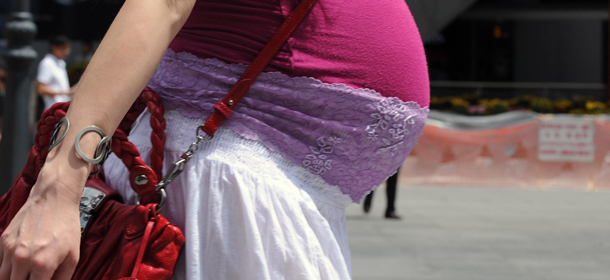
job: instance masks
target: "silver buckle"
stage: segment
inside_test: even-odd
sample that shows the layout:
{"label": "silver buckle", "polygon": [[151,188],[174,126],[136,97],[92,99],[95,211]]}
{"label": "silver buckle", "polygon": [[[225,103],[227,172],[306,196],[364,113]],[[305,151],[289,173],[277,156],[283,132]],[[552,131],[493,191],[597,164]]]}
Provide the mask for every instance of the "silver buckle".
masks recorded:
{"label": "silver buckle", "polygon": [[81,233],[83,233],[90,219],[91,219],[92,211],[97,208],[106,196],[106,194],[101,191],[94,188],[89,187],[85,186],[83,193],[81,197],[79,209],[81,230]]}

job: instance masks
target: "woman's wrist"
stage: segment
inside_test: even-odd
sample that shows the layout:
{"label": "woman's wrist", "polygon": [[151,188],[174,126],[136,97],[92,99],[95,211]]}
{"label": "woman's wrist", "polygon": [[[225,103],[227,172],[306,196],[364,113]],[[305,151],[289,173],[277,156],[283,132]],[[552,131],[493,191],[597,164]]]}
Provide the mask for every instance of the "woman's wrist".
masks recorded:
{"label": "woman's wrist", "polygon": [[65,163],[58,159],[54,159],[45,163],[38,176],[37,182],[30,193],[30,197],[42,198],[47,199],[52,198],[64,200],[71,203],[78,204],[85,184],[89,174],[86,166],[76,166],[72,163]]}
{"label": "woman's wrist", "polygon": [[[38,178],[42,183],[36,185],[32,192],[33,195],[44,196],[48,196],[54,194],[61,196],[78,203],[82,194],[83,189],[93,167],[93,165],[85,161],[77,155],[74,145],[75,136],[71,135],[75,133],[67,133],[65,139],[56,147],[50,152]],[[93,157],[98,144],[101,138],[96,133],[86,133],[80,140],[80,147],[86,157]]]}
{"label": "woman's wrist", "polygon": [[107,137],[102,129],[96,126],[86,125],[87,120],[76,118],[71,122],[68,115],[59,122],[54,130],[45,164],[39,175],[39,179],[42,183],[37,183],[32,193],[39,195],[49,193],[51,194],[63,191],[61,188],[65,188],[69,195],[75,202],[79,202],[85,182],[89,176],[99,171],[110,150],[110,137]]}
{"label": "woman's wrist", "polygon": [[[94,165],[87,162],[80,157],[77,153],[74,145],[77,131],[73,131],[75,127],[71,127],[62,142],[52,149],[49,153],[38,179],[44,182],[36,185],[37,190],[32,192],[38,195],[57,192],[68,197],[77,202],[79,201],[85,183],[94,167]],[[88,157],[93,158],[101,137],[95,133],[85,133],[80,139],[80,148],[84,155]],[[46,188],[58,188],[50,191]]]}
{"label": "woman's wrist", "polygon": [[[47,159],[47,162],[57,159],[66,161],[65,163],[69,162],[73,166],[78,167],[83,166],[87,166],[91,171],[92,165],[82,158],[76,151],[75,145],[78,143],[79,148],[83,156],[90,158],[94,158],[99,144],[103,137],[96,133],[85,133],[79,136],[78,131],[74,131],[76,128],[70,128],[70,131],[67,132],[63,140],[55,146],[49,152]],[[61,134],[63,129],[57,134]],[[58,143],[61,139],[56,139]]]}

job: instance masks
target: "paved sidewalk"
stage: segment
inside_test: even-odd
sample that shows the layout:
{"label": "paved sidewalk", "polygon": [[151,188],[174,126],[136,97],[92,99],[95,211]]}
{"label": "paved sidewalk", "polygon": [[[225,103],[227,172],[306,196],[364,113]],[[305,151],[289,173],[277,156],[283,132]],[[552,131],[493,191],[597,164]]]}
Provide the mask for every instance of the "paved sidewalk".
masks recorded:
{"label": "paved sidewalk", "polygon": [[374,279],[385,280],[394,279],[433,280],[564,280],[610,280],[610,191],[558,190],[540,190],[509,188],[480,188],[419,186],[398,188],[397,212],[404,218],[400,221],[384,220],[382,216],[385,206],[385,188],[381,188],[375,194],[370,215],[365,215],[360,205],[350,206],[346,211],[349,238],[352,254],[352,270],[354,280]]}

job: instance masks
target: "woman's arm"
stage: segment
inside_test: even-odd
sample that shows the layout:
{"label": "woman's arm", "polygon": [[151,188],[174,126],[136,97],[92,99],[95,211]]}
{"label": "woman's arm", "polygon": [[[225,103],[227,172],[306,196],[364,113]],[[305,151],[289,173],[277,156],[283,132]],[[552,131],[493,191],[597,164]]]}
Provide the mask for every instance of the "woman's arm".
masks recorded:
{"label": "woman's arm", "polygon": [[37,82],[36,89],[37,94],[41,96],[45,96],[64,95],[69,95],[74,93],[72,90],[72,89],[68,92],[59,92],[52,89],[47,85],[43,83]]}
{"label": "woman's arm", "polygon": [[[71,125],[64,141],[51,152],[27,201],[2,235],[2,243],[0,247],[0,279],[70,279],[78,262],[80,234],[78,207],[83,188],[91,167],[75,154],[74,141],[76,134],[86,126],[97,125],[108,135],[112,134],[127,111],[154,72],[168,45],[187,19],[195,0],[127,0],[111,26],[84,74],[67,115]],[[101,137],[94,133],[88,133],[81,139],[81,150],[91,158]]]}
{"label": "woman's arm", "polygon": [[[118,14],[83,75],[67,116],[71,123],[71,128],[65,139],[73,139],[80,130],[86,126],[95,125],[99,127],[108,134],[112,134],[125,114],[153,74],[168,45],[185,22],[194,4],[194,0],[127,0]],[[83,138],[84,152],[92,157],[95,147],[101,138],[94,133],[89,133]],[[62,159],[74,157],[73,142],[67,147],[59,146],[58,155]],[[84,169],[88,172],[90,167],[81,160],[74,163]],[[81,188],[76,191],[80,198]]]}
{"label": "woman's arm", "polygon": [[58,92],[53,90],[47,85],[43,83],[37,82],[36,87],[36,91],[38,95],[42,96],[46,96],[61,95],[66,93],[64,93]]}

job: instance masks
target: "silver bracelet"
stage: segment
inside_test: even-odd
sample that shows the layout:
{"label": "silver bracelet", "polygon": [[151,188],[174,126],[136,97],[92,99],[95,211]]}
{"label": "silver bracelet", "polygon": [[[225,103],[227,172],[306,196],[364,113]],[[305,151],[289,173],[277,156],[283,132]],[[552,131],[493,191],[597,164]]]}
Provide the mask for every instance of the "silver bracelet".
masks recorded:
{"label": "silver bracelet", "polygon": [[[52,133],[52,134],[49,146],[48,151],[49,152],[55,147],[61,143],[67,134],[68,131],[70,127],[70,123],[68,119],[64,117],[59,121],[61,122],[57,123]],[[64,124],[66,125],[66,129],[64,130],[62,135],[57,140],[57,136],[61,128]]]}
{"label": "silver bracelet", "polygon": [[[84,161],[95,165],[96,167],[90,174],[90,176],[96,176],[100,171],[111,150],[112,137],[106,136],[102,129],[96,126],[90,126],[82,129],[77,135],[75,139],[75,144],[74,144],[76,152]],[[96,149],[93,159],[85,156],[80,147],[80,140],[84,134],[90,132],[97,132],[102,138]],[[56,125],[52,133],[48,149],[49,153],[51,150],[62,142],[67,134],[70,127],[70,121],[64,116]],[[65,124],[66,128],[58,139],[57,137],[61,128]]]}
{"label": "silver bracelet", "polygon": [[[103,130],[96,126],[90,126],[84,128],[80,130],[75,139],[74,145],[76,152],[84,161],[95,165],[96,169],[91,172],[90,176],[94,176],[98,174],[101,170],[101,169],[111,150],[111,145],[112,139],[110,136],[106,136]],[[93,159],[85,156],[80,147],[80,140],[84,134],[89,132],[95,132],[99,134],[102,139],[98,144]]]}

